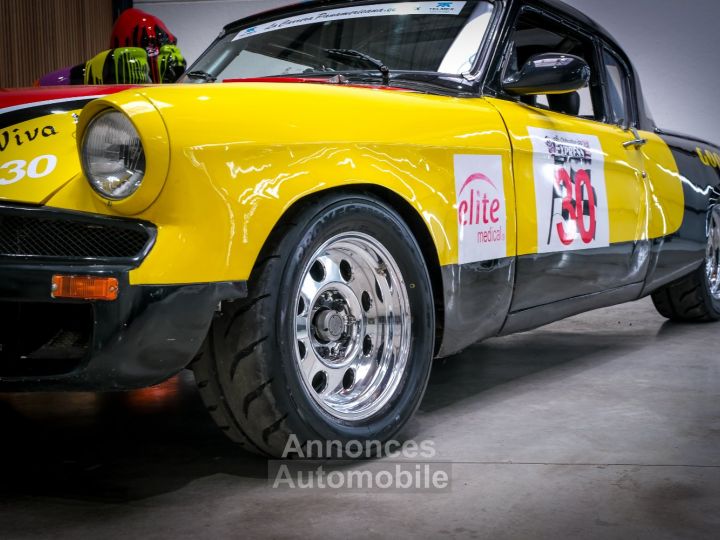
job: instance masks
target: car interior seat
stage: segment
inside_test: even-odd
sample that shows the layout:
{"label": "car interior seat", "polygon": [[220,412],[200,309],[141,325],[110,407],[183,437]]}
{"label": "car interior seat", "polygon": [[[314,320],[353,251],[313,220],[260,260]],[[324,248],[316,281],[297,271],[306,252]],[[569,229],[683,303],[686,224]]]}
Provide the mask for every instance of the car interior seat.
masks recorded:
{"label": "car interior seat", "polygon": [[549,109],[555,112],[574,116],[578,116],[580,111],[580,96],[578,92],[570,92],[572,93],[562,94],[547,95]]}

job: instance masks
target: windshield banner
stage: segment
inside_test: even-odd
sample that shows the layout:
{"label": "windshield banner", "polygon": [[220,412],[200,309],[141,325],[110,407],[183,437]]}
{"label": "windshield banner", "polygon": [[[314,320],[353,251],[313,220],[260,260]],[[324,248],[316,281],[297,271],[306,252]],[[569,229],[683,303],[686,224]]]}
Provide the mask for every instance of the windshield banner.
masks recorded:
{"label": "windshield banner", "polygon": [[241,31],[234,37],[233,41],[281,29],[319,23],[331,21],[383,16],[414,15],[459,15],[467,1],[426,1],[424,2],[404,2],[362,6],[357,6],[314,12],[278,20],[248,28]]}

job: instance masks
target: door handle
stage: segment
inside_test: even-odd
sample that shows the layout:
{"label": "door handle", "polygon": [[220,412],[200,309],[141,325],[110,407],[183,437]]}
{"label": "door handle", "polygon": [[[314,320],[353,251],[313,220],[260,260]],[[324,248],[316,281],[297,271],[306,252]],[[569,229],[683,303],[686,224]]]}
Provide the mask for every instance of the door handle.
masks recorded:
{"label": "door handle", "polygon": [[632,147],[638,148],[647,144],[648,140],[645,138],[643,138],[635,127],[631,127],[630,130],[635,138],[635,139],[628,141],[623,143],[623,147],[627,148]]}

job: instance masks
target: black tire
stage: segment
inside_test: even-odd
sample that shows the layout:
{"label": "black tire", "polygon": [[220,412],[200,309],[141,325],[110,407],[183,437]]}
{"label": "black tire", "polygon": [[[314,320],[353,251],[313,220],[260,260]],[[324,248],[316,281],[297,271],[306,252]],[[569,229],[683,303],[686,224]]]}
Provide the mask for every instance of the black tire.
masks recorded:
{"label": "black tire", "polygon": [[720,320],[720,297],[718,293],[718,283],[720,268],[720,205],[710,208],[708,215],[706,234],[707,241],[706,254],[706,261],[696,271],[681,279],[653,293],[652,298],[655,306],[659,313],[670,320],[681,322],[710,322]]}
{"label": "black tire", "polygon": [[[422,253],[410,230],[397,213],[372,195],[337,193],[305,204],[280,224],[268,240],[248,282],[248,299],[226,304],[214,322],[199,356],[192,366],[201,395],[214,420],[229,437],[250,451],[279,458],[292,434],[303,444],[311,440],[365,441],[370,440],[385,441],[394,437],[415,412],[427,386],[434,351],[435,315],[431,283]],[[292,347],[295,343],[291,320],[295,321],[293,295],[301,280],[303,269],[315,252],[329,239],[346,232],[361,233],[380,241],[395,260],[404,277],[412,317],[410,355],[398,389],[388,403],[375,416],[359,421],[342,420],[329,414],[312,399],[299,373]]]}
{"label": "black tire", "polygon": [[706,272],[704,263],[700,268],[691,274],[659,290],[652,294],[652,300],[658,312],[663,316],[673,321],[680,322],[712,322],[720,320],[720,301],[714,299],[710,293]]}
{"label": "black tire", "polygon": [[652,298],[656,308],[661,315],[673,321],[700,322],[720,321],[720,296],[718,292],[720,274],[720,207],[712,207],[708,214],[706,260],[695,272],[653,293]]}

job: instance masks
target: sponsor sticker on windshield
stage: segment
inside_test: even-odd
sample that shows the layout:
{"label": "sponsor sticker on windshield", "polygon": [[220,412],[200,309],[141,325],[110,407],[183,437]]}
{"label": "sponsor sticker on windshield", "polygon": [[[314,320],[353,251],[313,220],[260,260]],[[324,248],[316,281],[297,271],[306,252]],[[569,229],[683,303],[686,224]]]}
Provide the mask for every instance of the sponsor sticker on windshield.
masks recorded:
{"label": "sponsor sticker on windshield", "polygon": [[423,2],[403,2],[362,6],[355,6],[315,12],[282,19],[244,29],[234,37],[233,41],[281,29],[339,20],[385,16],[414,15],[459,15],[467,2],[463,1],[427,1]]}

